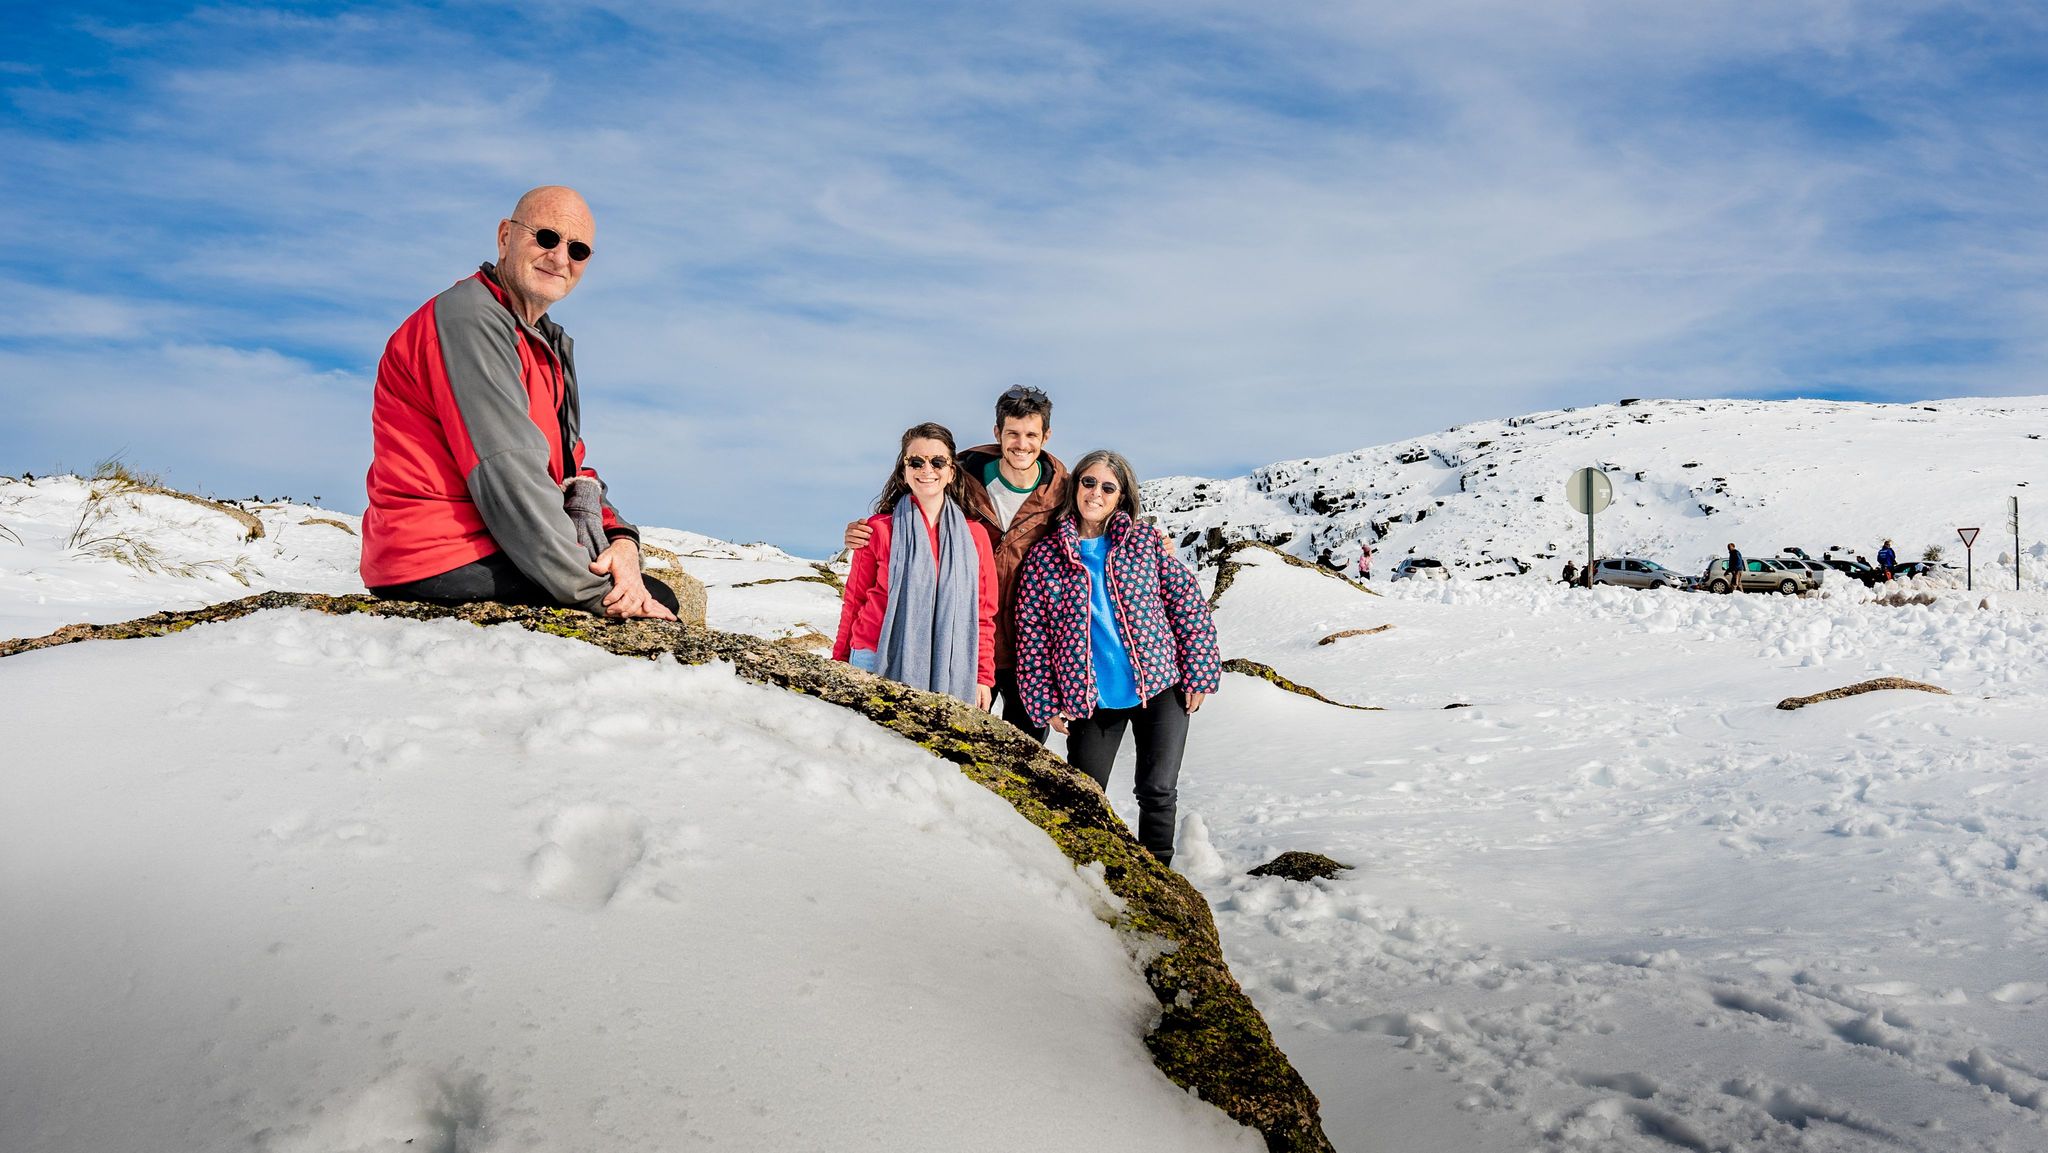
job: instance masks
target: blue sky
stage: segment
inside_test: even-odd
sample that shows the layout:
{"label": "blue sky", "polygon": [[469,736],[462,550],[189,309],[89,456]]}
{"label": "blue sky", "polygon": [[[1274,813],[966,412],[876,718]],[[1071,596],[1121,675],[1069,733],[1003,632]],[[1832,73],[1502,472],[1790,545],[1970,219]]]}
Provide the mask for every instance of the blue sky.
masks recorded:
{"label": "blue sky", "polygon": [[1026,4],[559,3],[66,5],[15,15],[0,56],[0,149],[15,241],[0,248],[0,471],[82,469],[114,451],[181,486],[226,495],[292,495],[360,511],[373,366],[390,331],[419,304],[491,256],[494,225],[527,186],[558,181],[583,189],[598,216],[597,258],[557,316],[577,337],[591,457],[633,519],[820,552],[874,497],[902,427],[932,418],[980,441],[997,391],[1036,383],[1056,398],[1055,452],[1119,447],[1147,474],[1233,474],[1278,458],[1332,453],[1489,417],[1632,396],[1815,396],[1880,400],[2041,393],[2048,350],[2048,16],[2035,6],[1982,3],[1640,3],[1236,4],[1126,0]]}

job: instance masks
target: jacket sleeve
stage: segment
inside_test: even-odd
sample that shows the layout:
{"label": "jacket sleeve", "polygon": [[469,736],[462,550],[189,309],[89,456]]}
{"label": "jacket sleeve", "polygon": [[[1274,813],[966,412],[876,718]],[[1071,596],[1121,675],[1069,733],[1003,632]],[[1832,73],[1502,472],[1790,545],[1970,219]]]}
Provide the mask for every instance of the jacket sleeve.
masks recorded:
{"label": "jacket sleeve", "polygon": [[518,355],[519,332],[513,318],[487,291],[446,293],[436,300],[435,320],[447,383],[445,402],[455,411],[443,414],[444,424],[459,423],[476,457],[465,478],[470,495],[494,542],[519,569],[558,602],[599,612],[612,583],[604,576],[591,572],[549,470],[551,453],[545,437],[532,421]]}
{"label": "jacket sleeve", "polygon": [[1017,576],[1014,604],[1015,619],[1014,670],[1020,700],[1034,725],[1046,725],[1058,710],[1054,693],[1049,613],[1051,586],[1054,576],[1054,545],[1050,537],[1031,548]]}
{"label": "jacket sleeve", "polygon": [[891,543],[887,524],[877,524],[871,520],[870,525],[873,530],[869,543],[854,551],[842,598],[841,618],[832,652],[832,659],[843,662],[849,659],[856,631],[857,622],[863,608],[878,591],[886,597],[886,587],[880,585],[877,578],[880,558],[886,555]]}
{"label": "jacket sleeve", "polygon": [[1179,658],[1180,685],[1187,693],[1215,693],[1220,686],[1220,656],[1212,614],[1194,576],[1176,556],[1164,538],[1154,531],[1159,570],[1158,581],[1161,597],[1175,640]]}
{"label": "jacket sleeve", "polygon": [[969,522],[977,551],[979,580],[978,659],[977,684],[992,687],[995,683],[995,653],[996,619],[1001,607],[1000,579],[988,532],[978,522]]}

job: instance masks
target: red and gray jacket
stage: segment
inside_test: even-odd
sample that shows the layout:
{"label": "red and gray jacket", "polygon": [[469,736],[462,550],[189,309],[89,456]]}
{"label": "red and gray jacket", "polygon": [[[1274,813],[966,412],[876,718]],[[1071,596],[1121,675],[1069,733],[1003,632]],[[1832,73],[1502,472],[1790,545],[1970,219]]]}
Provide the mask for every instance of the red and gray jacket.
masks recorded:
{"label": "red and gray jacket", "polygon": [[[1117,627],[1133,665],[1138,698],[1143,702],[1176,685],[1191,693],[1213,693],[1219,688],[1221,668],[1214,622],[1193,574],[1181,562],[1157,529],[1118,511],[1106,529],[1109,545],[1104,567]],[[1060,518],[1053,531],[1032,548],[1018,577],[1016,609],[1016,674],[1020,699],[1034,724],[1046,725],[1056,713],[1079,719],[1091,715],[1098,703],[1090,636],[1090,574],[1077,552],[1078,531],[1072,518]]]}
{"label": "red and gray jacket", "polygon": [[[392,586],[435,576],[502,551],[521,571],[562,604],[597,609],[612,586],[609,578],[590,572],[559,490],[566,475],[597,476],[582,465],[584,454],[571,338],[545,315],[531,326],[517,316],[489,264],[419,308],[391,337],[378,368],[373,405],[373,460],[366,479],[367,496],[360,571],[366,587]],[[605,500],[602,519],[608,538],[639,535]]]}

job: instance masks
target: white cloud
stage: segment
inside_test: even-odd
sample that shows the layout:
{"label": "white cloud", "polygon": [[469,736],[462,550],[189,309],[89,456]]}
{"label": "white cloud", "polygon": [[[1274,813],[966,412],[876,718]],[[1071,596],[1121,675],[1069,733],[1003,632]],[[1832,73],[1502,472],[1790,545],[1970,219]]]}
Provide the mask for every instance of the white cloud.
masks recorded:
{"label": "white cloud", "polygon": [[[20,371],[73,364],[77,340],[166,340],[159,310],[176,305],[193,339],[280,358],[292,380],[334,363],[359,382],[404,314],[489,255],[490,226],[524,185],[559,179],[584,187],[599,212],[598,261],[559,315],[579,337],[593,447],[632,516],[815,546],[862,504],[901,427],[931,417],[976,437],[996,391],[1020,379],[1051,388],[1059,405],[1057,449],[1119,444],[1148,472],[1220,472],[1286,456],[1331,452],[1487,416],[1636,394],[1776,393],[1814,387],[1985,394],[2036,388],[2043,361],[2039,106],[1978,77],[1995,45],[1928,35],[1929,21],[1979,19],[2040,49],[2040,18],[1934,4],[1172,5],[1134,2],[1012,11],[725,5],[527,8],[531,36],[508,47],[500,12],[472,31],[465,10],[330,19],[214,9],[153,35],[131,92],[38,95],[33,111],[100,125],[75,139],[12,129],[0,141],[67,184],[27,211],[88,259],[134,267],[122,280],[30,284],[46,332],[6,347]],[[259,406],[295,444],[333,433]],[[233,388],[184,396],[200,412],[248,400]],[[1960,360],[1883,351],[1944,344],[1985,350]],[[269,52],[205,51],[208,38],[269,40]],[[119,378],[111,346],[78,388]]]}

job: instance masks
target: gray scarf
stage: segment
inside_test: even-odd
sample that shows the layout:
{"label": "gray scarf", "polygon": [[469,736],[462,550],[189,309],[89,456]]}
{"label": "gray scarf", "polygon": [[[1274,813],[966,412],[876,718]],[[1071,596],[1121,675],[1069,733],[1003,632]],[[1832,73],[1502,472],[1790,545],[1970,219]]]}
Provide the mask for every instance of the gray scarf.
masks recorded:
{"label": "gray scarf", "polygon": [[877,652],[879,675],[919,689],[946,693],[971,704],[976,700],[979,630],[979,559],[970,529],[957,502],[947,498],[938,518],[940,557],[934,556],[922,512],[912,496],[905,494],[894,507],[886,607]]}

